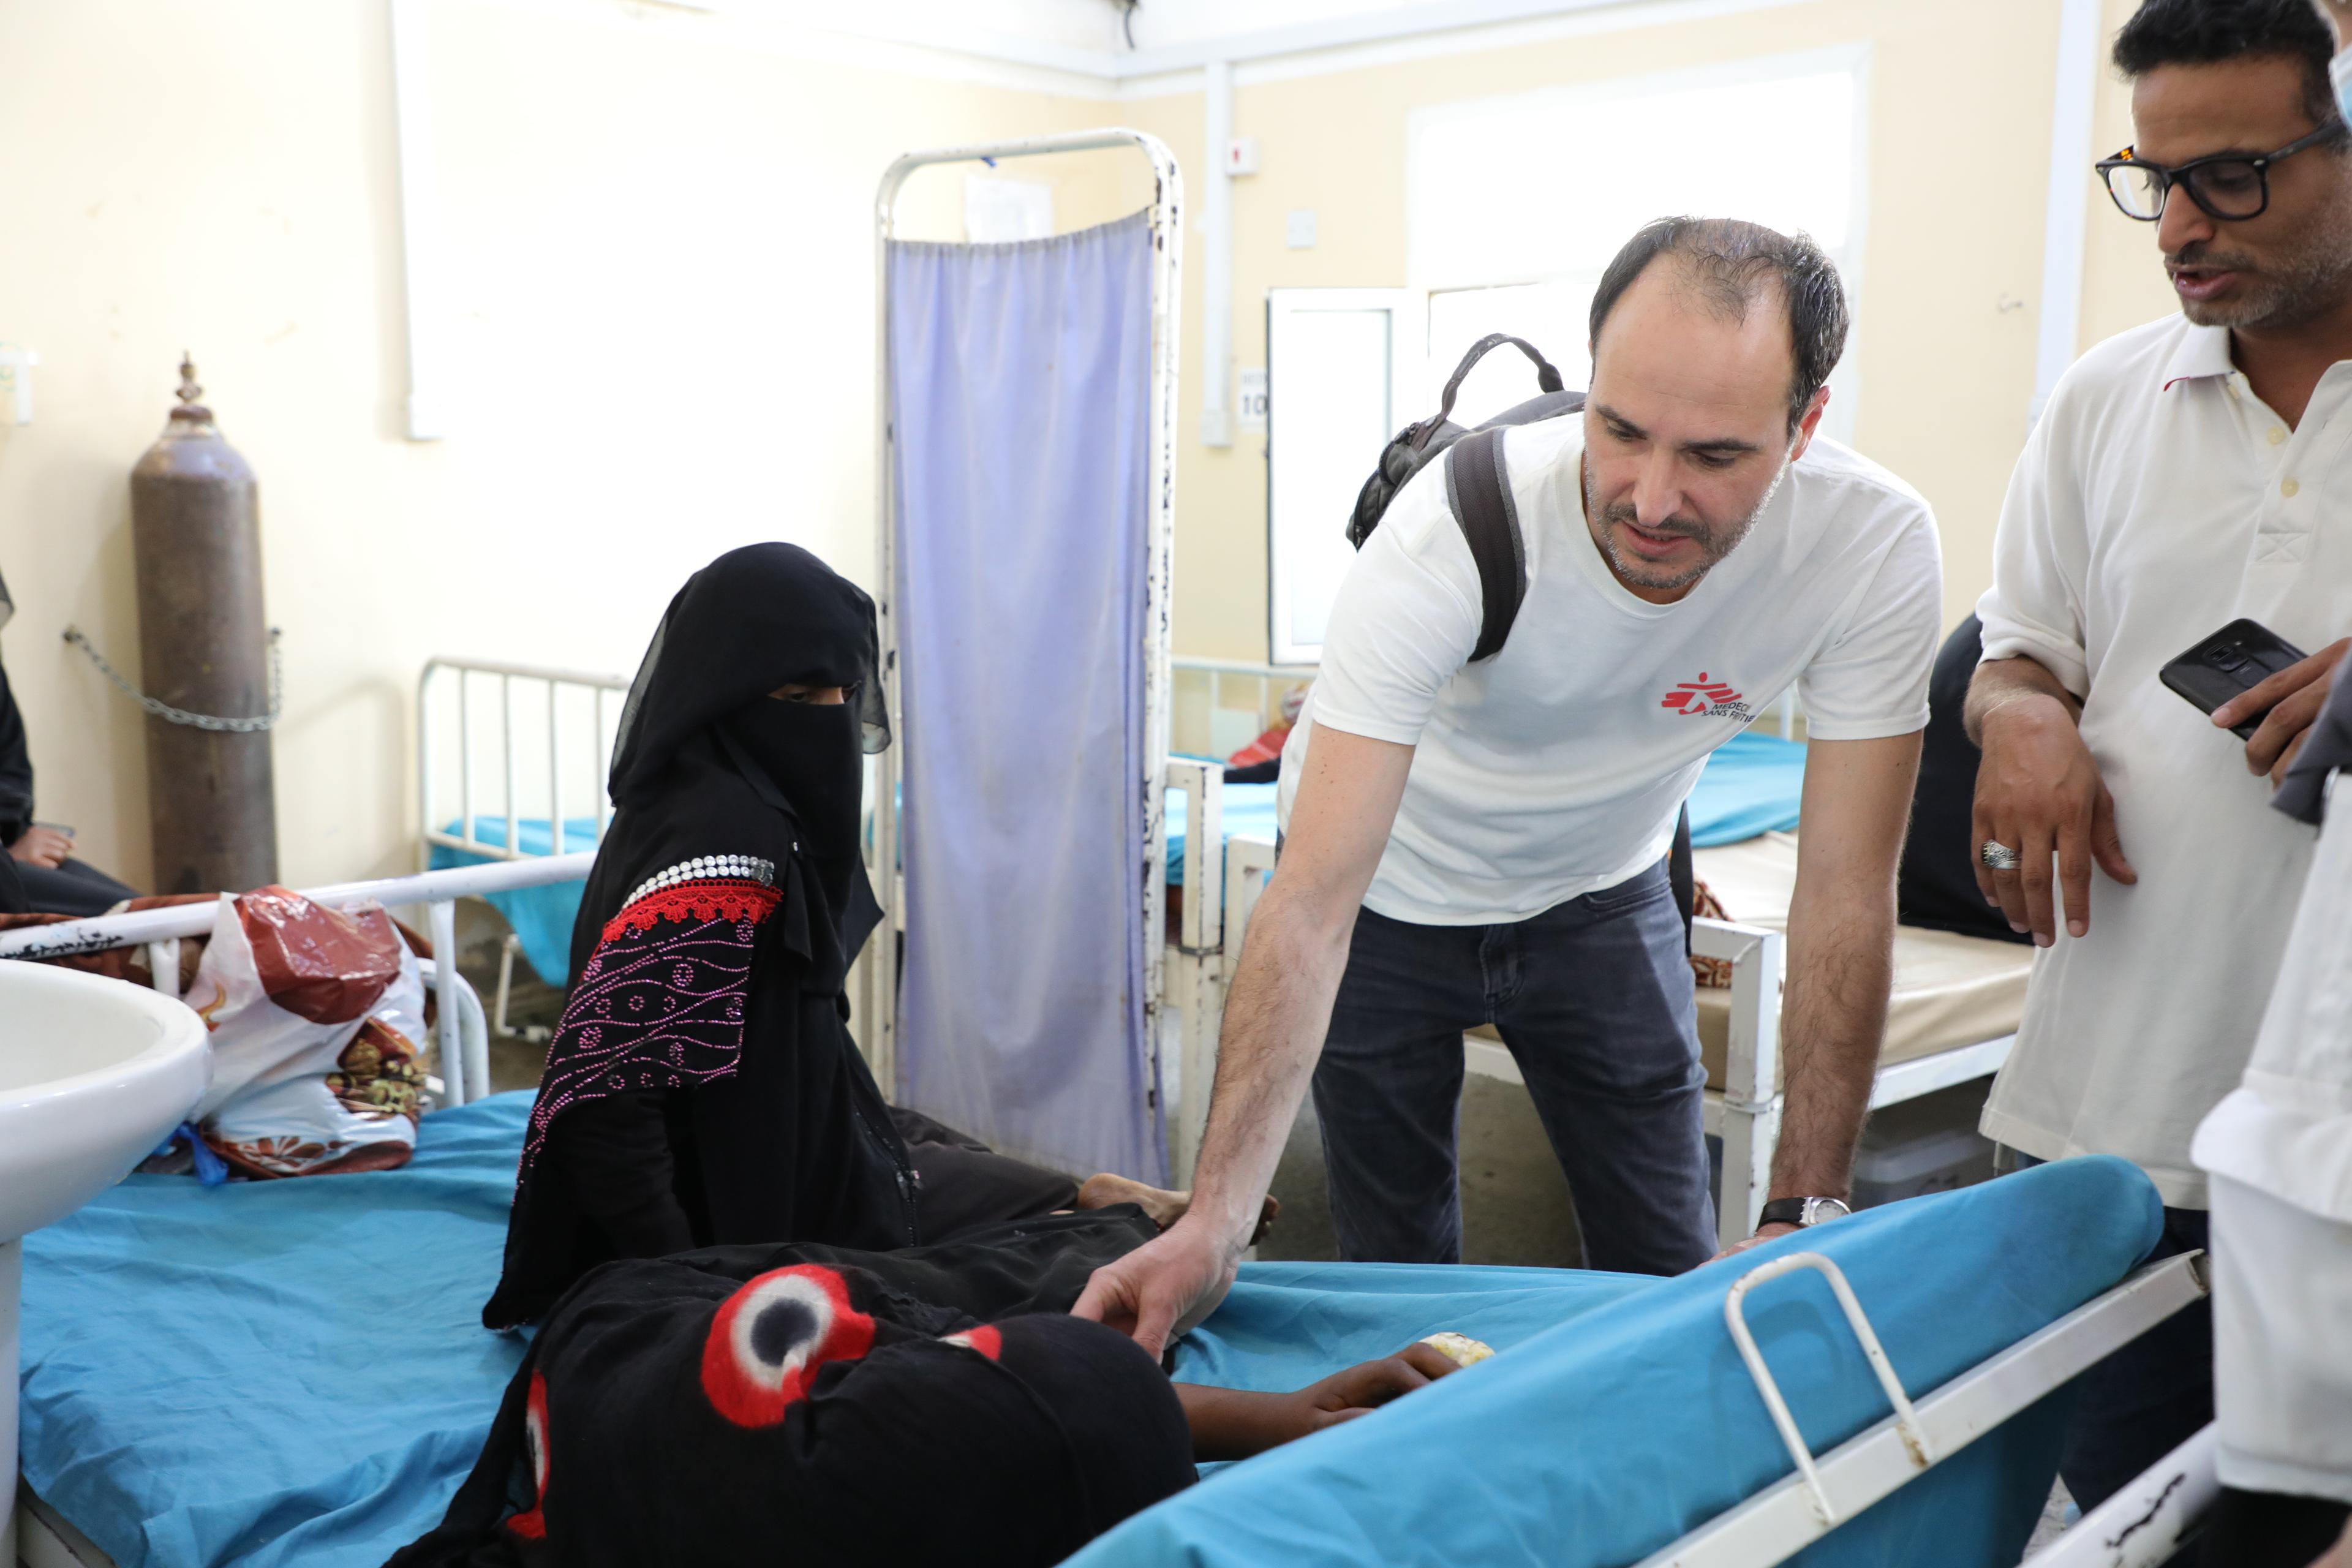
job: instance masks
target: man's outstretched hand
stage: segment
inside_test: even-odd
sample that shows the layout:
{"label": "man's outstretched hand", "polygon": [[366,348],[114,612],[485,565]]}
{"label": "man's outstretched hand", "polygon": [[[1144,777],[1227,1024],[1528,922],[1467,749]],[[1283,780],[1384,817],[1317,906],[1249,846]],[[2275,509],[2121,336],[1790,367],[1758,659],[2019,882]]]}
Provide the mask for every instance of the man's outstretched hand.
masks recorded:
{"label": "man's outstretched hand", "polygon": [[1076,1316],[1100,1321],[1129,1334],[1156,1360],[1162,1357],[1171,1340],[1198,1324],[1219,1305],[1235,1278],[1239,1250],[1196,1210],[1139,1250],[1097,1269],[1071,1312]]}

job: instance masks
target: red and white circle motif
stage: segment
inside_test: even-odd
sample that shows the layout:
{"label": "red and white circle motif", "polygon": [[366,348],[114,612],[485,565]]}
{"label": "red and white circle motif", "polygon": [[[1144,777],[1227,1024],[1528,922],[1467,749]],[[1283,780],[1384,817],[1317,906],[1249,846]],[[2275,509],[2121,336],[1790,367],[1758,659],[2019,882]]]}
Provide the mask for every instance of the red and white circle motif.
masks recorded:
{"label": "red and white circle motif", "polygon": [[874,1320],[852,1309],[845,1279],[834,1269],[802,1264],[765,1273],[744,1284],[720,1306],[707,1337],[701,1369],[702,1386],[712,1406],[730,1423],[752,1429],[780,1423],[790,1406],[803,1397],[818,1369],[829,1361],[859,1359],[868,1352],[874,1340]]}
{"label": "red and white circle motif", "polygon": [[534,1481],[534,1505],[530,1510],[514,1515],[507,1521],[508,1528],[518,1536],[535,1541],[543,1539],[546,1533],[544,1510],[550,1467],[547,1387],[543,1374],[534,1372],[529,1389],[526,1409],[525,1437]]}

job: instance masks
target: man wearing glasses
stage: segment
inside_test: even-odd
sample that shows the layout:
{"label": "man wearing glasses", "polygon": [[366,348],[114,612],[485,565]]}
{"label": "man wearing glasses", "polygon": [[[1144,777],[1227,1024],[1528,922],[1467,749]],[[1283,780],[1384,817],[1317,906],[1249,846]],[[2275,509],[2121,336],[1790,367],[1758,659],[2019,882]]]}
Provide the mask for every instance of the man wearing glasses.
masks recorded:
{"label": "man wearing glasses", "polygon": [[[2206,1246],[2208,1183],[2189,1155],[2193,1131],[2243,1072],[2312,852],[2310,830],[2268,809],[2271,781],[2294,756],[2352,627],[2352,141],[2332,99],[2330,31],[2307,0],[2147,0],[2117,37],[2113,58],[2132,86],[2136,145],[2097,164],[2117,209],[2149,225],[2182,311],[2099,344],[2063,378],[2017,465],[1997,536],[1993,585],[1980,602],[1985,656],[1969,696],[1968,726],[1983,749],[1973,817],[1984,895],[2042,946],[2016,1047],[1984,1115],[1984,1132],[2030,1160],[2117,1153],[2147,1170],[2168,1205],[2162,1254]],[[2201,1309],[2181,1315],[2089,1373],[2062,1470],[2086,1510],[2212,1418],[2210,1316]],[[2209,718],[2159,682],[2164,663],[2240,616],[2314,654]],[[2259,719],[2249,742],[2229,730]]]}

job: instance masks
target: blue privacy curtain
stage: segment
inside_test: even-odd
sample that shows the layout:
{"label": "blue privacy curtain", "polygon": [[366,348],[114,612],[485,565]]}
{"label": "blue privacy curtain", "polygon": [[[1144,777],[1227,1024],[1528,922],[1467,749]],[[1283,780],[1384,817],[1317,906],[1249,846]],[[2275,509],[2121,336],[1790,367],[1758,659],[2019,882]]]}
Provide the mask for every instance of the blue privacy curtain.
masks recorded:
{"label": "blue privacy curtain", "polygon": [[889,252],[889,350],[898,500],[896,616],[900,679],[907,929],[898,1054],[903,1101],[1019,1156],[1082,1174],[1104,1169],[1163,1182],[1167,1165],[1143,1025],[1143,653],[1152,241],[1145,214],[1048,240],[980,247],[894,242]]}

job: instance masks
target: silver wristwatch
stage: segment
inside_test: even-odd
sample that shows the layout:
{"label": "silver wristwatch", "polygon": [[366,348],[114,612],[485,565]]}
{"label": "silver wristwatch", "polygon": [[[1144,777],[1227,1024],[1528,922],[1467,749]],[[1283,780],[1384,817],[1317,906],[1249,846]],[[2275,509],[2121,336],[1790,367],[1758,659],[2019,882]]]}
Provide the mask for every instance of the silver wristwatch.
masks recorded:
{"label": "silver wristwatch", "polygon": [[1851,1206],[1841,1199],[1823,1196],[1802,1196],[1776,1199],[1766,1204],[1760,1213],[1759,1226],[1784,1224],[1804,1228],[1851,1215]]}

